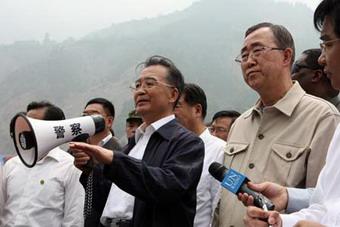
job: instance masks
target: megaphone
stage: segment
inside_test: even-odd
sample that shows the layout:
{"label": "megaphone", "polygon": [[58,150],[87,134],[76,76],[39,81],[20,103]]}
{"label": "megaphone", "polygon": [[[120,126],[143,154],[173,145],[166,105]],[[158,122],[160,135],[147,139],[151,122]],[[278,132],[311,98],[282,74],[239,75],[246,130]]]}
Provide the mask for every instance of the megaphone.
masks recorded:
{"label": "megaphone", "polygon": [[53,121],[39,120],[28,117],[23,113],[18,113],[12,118],[10,126],[10,133],[12,137],[17,154],[26,167],[33,167],[37,162],[47,155],[48,152],[59,145],[72,141],[83,141],[90,136],[102,131],[105,129],[105,122],[103,117],[99,115],[87,116],[57,121]]}

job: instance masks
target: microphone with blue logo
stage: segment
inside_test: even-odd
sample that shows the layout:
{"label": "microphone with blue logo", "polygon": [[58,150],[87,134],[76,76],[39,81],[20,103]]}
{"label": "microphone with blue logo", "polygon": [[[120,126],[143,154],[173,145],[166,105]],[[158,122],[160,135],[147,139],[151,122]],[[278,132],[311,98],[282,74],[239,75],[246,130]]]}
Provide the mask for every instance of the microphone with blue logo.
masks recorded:
{"label": "microphone with blue logo", "polygon": [[250,180],[246,176],[232,169],[228,169],[220,163],[214,162],[209,166],[209,173],[216,179],[221,182],[221,185],[229,191],[236,195],[239,193],[246,193],[254,198],[254,205],[267,211],[270,210],[274,210],[275,206],[270,200],[261,194],[252,190],[248,188],[247,183]]}

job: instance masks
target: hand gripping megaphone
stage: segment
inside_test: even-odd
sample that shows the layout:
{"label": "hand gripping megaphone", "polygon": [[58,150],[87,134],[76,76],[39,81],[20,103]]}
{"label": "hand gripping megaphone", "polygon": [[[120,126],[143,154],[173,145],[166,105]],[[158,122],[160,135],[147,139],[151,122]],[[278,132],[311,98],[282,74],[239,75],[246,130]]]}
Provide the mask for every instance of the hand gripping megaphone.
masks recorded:
{"label": "hand gripping megaphone", "polygon": [[103,117],[99,115],[88,116],[69,119],[66,120],[54,121],[39,120],[28,117],[23,113],[18,113],[12,118],[10,126],[10,132],[17,153],[22,162],[28,167],[33,167],[37,162],[47,155],[48,152],[59,145],[72,141],[82,141],[86,138],[104,130],[105,128],[105,122]]}

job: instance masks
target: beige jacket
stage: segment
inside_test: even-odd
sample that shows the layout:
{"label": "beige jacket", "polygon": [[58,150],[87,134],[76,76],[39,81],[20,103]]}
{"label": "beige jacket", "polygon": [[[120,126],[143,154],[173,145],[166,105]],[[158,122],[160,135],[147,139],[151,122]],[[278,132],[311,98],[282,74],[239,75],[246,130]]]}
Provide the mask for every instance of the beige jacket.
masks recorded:
{"label": "beige jacket", "polygon": [[[234,124],[231,130],[225,150],[225,162],[226,167],[232,168],[244,174],[252,181],[258,183],[266,181],[276,182],[281,185],[293,187],[312,187],[316,185],[317,179],[320,171],[324,164],[327,150],[333,134],[340,119],[339,111],[328,102],[316,97],[307,94],[296,81],[286,95],[273,106],[261,109],[260,102],[239,117]],[[224,227],[235,226],[243,226],[243,218],[245,214],[245,209],[241,203],[237,200],[236,196],[226,190],[223,190],[220,203],[219,212],[219,226]]]}

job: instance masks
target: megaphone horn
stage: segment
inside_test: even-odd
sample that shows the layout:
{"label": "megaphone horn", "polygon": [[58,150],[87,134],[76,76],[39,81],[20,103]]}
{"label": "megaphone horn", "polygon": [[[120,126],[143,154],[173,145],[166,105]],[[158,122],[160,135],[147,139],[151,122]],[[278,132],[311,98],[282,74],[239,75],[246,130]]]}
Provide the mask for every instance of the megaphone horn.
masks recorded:
{"label": "megaphone horn", "polygon": [[81,141],[88,137],[104,130],[105,128],[105,121],[103,117],[99,115],[87,116],[57,121],[51,121],[39,120],[28,117],[23,113],[18,113],[12,118],[10,126],[10,133],[12,137],[17,154],[23,163],[28,167],[33,167],[36,163],[38,161],[45,157],[50,150],[62,144],[72,141]]}

